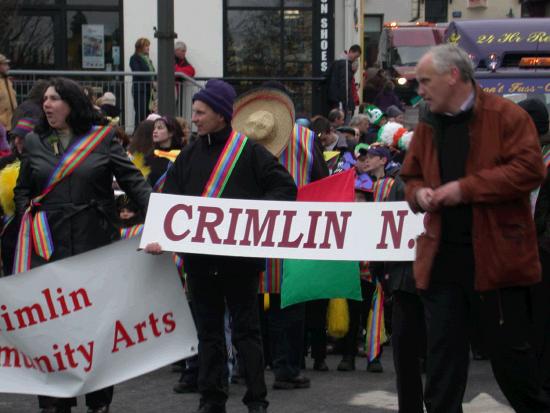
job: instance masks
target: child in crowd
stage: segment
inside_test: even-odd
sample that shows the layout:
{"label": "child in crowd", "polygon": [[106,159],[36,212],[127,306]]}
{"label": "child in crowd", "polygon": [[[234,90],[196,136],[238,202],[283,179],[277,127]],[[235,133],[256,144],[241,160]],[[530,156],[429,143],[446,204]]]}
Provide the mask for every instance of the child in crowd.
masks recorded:
{"label": "child in crowd", "polygon": [[137,235],[141,233],[144,221],[144,217],[138,207],[125,193],[117,197],[116,201],[117,213],[119,224],[121,238],[126,239]]}

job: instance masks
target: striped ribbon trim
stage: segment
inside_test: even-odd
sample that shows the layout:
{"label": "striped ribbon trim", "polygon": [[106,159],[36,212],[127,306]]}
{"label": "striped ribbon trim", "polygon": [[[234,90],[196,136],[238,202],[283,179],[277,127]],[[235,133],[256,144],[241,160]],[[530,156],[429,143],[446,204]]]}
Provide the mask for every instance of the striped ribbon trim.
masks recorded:
{"label": "striped ribbon trim", "polygon": [[134,237],[138,236],[142,234],[144,225],[142,224],[137,224],[130,227],[120,229],[120,235],[121,239],[130,239]]}
{"label": "striped ribbon trim", "polygon": [[[232,131],[223,149],[204,189],[202,196],[207,197],[220,197],[230,177],[232,172],[240,157],[248,139],[246,136],[234,131]],[[185,280],[184,262],[183,258],[176,254],[173,254],[173,259],[176,265],[179,274],[182,280]],[[164,177],[172,164],[169,164],[168,168],[164,175]]]}
{"label": "striped ribbon trim", "polygon": [[33,122],[23,119],[21,119],[17,122],[16,127],[19,128],[23,129],[27,132],[32,132],[35,126]]}
{"label": "striped ribbon trim", "polygon": [[[279,161],[287,170],[290,173],[298,187],[308,184],[311,180],[311,172],[313,164],[314,154],[315,135],[313,131],[300,125],[295,124],[292,136],[287,146],[279,157]],[[264,294],[269,293],[279,294],[283,268],[283,261],[279,259],[266,259],[266,271],[262,272],[260,279],[259,292]]]}
{"label": "striped ribbon trim", "polygon": [[547,168],[550,167],[550,149],[549,147],[545,153],[544,152],[543,159],[544,163]]}
{"label": "striped ribbon trim", "polygon": [[6,215],[2,217],[2,225],[0,231],[0,237],[2,237],[10,223],[14,220],[15,216],[16,215]]}
{"label": "striped ribbon trim", "polygon": [[31,227],[31,236],[35,253],[44,259],[49,260],[53,251],[53,240],[45,211],[39,211],[33,216]]}
{"label": "striped ribbon trim", "polygon": [[384,292],[381,283],[377,281],[376,286],[376,290],[374,294],[367,324],[366,349],[368,360],[370,362],[377,358],[380,354],[381,345],[386,342],[386,335],[384,323]]}
{"label": "striped ribbon trim", "polygon": [[185,281],[184,260],[179,255],[174,253],[172,256],[174,262],[177,268],[178,272],[179,275],[182,280]]}
{"label": "striped ribbon trim", "polygon": [[33,246],[36,254],[40,256],[46,260],[50,259],[54,249],[51,233],[47,220],[45,211],[34,212],[34,207],[39,207],[42,199],[53,190],[58,183],[72,173],[93,151],[104,139],[112,129],[109,125],[105,127],[95,127],[87,134],[83,136],[68,148],[48,180],[48,184],[41,194],[31,200],[30,204],[23,216],[18,236],[18,240],[16,248],[14,267],[14,273],[20,273],[30,270],[31,254],[31,243]]}
{"label": "striped ribbon trim", "polygon": [[[163,192],[167,176],[168,170],[168,168],[163,174],[157,181],[153,186],[153,192],[160,193],[162,193]],[[170,162],[169,165],[172,165]]]}
{"label": "striped ribbon trim", "polygon": [[374,182],[373,187],[373,197],[375,202],[379,202],[386,201],[389,195],[395,181],[392,177],[384,177]]}
{"label": "striped ribbon trim", "polygon": [[266,293],[270,293],[279,294],[280,292],[283,261],[279,259],[275,259],[268,258],[266,261],[266,267],[265,271],[261,273],[259,287],[259,293],[265,294]]}
{"label": "striped ribbon trim", "polygon": [[[153,186],[153,192],[162,193],[164,189],[165,184],[167,177],[168,172],[173,165],[174,165],[175,159],[175,157],[173,160],[169,158],[166,158],[170,161],[167,165],[167,166],[166,170]],[[178,151],[178,155],[179,153],[181,151]],[[157,152],[156,150],[155,153]]]}
{"label": "striped ribbon trim", "polygon": [[309,183],[313,163],[314,143],[315,134],[309,129],[296,124],[293,130],[293,134],[287,146],[280,156],[279,161],[284,166],[294,179],[297,186],[302,186]]}
{"label": "striped ribbon trim", "polygon": [[238,160],[240,157],[248,139],[246,136],[234,131],[232,131],[223,149],[204,189],[202,196],[209,197],[220,197]]}

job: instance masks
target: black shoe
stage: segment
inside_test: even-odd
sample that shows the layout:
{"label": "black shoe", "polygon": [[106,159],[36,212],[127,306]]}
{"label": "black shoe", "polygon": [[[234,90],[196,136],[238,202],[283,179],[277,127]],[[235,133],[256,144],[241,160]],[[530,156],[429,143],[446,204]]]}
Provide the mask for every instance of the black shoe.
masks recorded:
{"label": "black shoe", "polygon": [[251,413],[267,413],[267,408],[264,406],[251,406],[253,407],[248,407],[248,412]]}
{"label": "black shoe", "polygon": [[309,388],[311,384],[310,379],[301,375],[299,375],[291,379],[285,380],[275,380],[273,385],[273,389],[285,390],[298,389]]}
{"label": "black shoe", "polygon": [[107,405],[103,406],[94,408],[88,408],[87,413],[109,413],[109,405]]}
{"label": "black shoe", "polygon": [[202,405],[201,405],[197,411],[196,413],[226,413],[226,409],[225,406],[214,405],[212,404],[206,403]]}
{"label": "black shoe", "polygon": [[488,356],[479,351],[475,350],[472,350],[472,352],[473,360],[477,361],[488,360]]}
{"label": "black shoe", "polygon": [[320,360],[315,360],[313,365],[313,369],[317,371],[325,372],[329,370],[329,369],[324,359]]}
{"label": "black shoe", "polygon": [[174,392],[182,394],[183,393],[194,393],[198,392],[198,388],[196,384],[189,383],[184,381],[180,382],[178,382],[175,386],[174,384],[173,390]]}
{"label": "black shoe", "polygon": [[375,358],[372,362],[369,362],[367,366],[367,371],[373,373],[382,373],[383,371],[383,367],[381,363],[379,358]]}
{"label": "black shoe", "polygon": [[180,360],[179,362],[173,363],[171,366],[171,371],[175,373],[181,373],[184,369],[183,363]]}
{"label": "black shoe", "polygon": [[354,371],[355,369],[355,361],[354,357],[350,356],[344,356],[339,364],[338,363],[337,370],[340,371]]}
{"label": "black shoe", "polygon": [[246,384],[246,380],[244,377],[237,375],[232,375],[230,381],[233,384],[237,384],[244,385]]}

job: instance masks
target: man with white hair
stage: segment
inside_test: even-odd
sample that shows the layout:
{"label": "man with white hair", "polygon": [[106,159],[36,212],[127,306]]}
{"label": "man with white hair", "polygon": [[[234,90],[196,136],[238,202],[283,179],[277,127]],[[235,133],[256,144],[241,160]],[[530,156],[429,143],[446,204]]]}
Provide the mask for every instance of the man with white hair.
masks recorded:
{"label": "man with white hair", "polygon": [[481,299],[481,307],[478,313],[494,375],[505,396],[516,412],[549,412],[550,408],[542,396],[536,355],[531,340],[530,286],[540,281],[541,275],[535,228],[530,208],[530,192],[541,184],[545,175],[536,129],[528,114],[512,102],[484,91],[476,84],[470,58],[463,50],[452,44],[435,46],[421,58],[416,69],[420,95],[428,105],[417,126],[401,171],[401,176],[406,183],[406,199],[414,212],[426,212],[425,232],[417,238],[414,277],[424,305],[427,330],[427,362],[425,401],[428,413],[461,413],[469,362],[469,340],[472,317],[472,300],[477,294]]}
{"label": "man with white hair", "polygon": [[182,41],[176,41],[174,47],[175,61],[175,65],[174,69],[176,73],[181,73],[187,76],[191,77],[195,77],[195,70],[193,66],[189,62],[186,57],[187,48],[186,44]]}

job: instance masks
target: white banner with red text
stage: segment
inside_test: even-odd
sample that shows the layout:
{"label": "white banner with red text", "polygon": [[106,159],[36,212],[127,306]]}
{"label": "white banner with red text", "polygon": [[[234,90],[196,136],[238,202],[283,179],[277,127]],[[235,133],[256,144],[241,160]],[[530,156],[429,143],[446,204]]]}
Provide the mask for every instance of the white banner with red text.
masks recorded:
{"label": "white banner with red text", "polygon": [[158,242],[165,251],[234,256],[327,260],[412,261],[415,257],[415,238],[424,231],[423,215],[413,213],[406,202],[293,202],[228,199],[182,196],[155,193],[151,195],[140,247],[144,248],[149,243]]}
{"label": "white banner with red text", "polygon": [[133,378],[197,353],[197,335],[182,285],[170,254],[153,256],[137,251],[138,239],[130,239],[39,267],[23,274],[0,279],[0,392],[36,394],[60,397],[72,397],[99,389]]}

